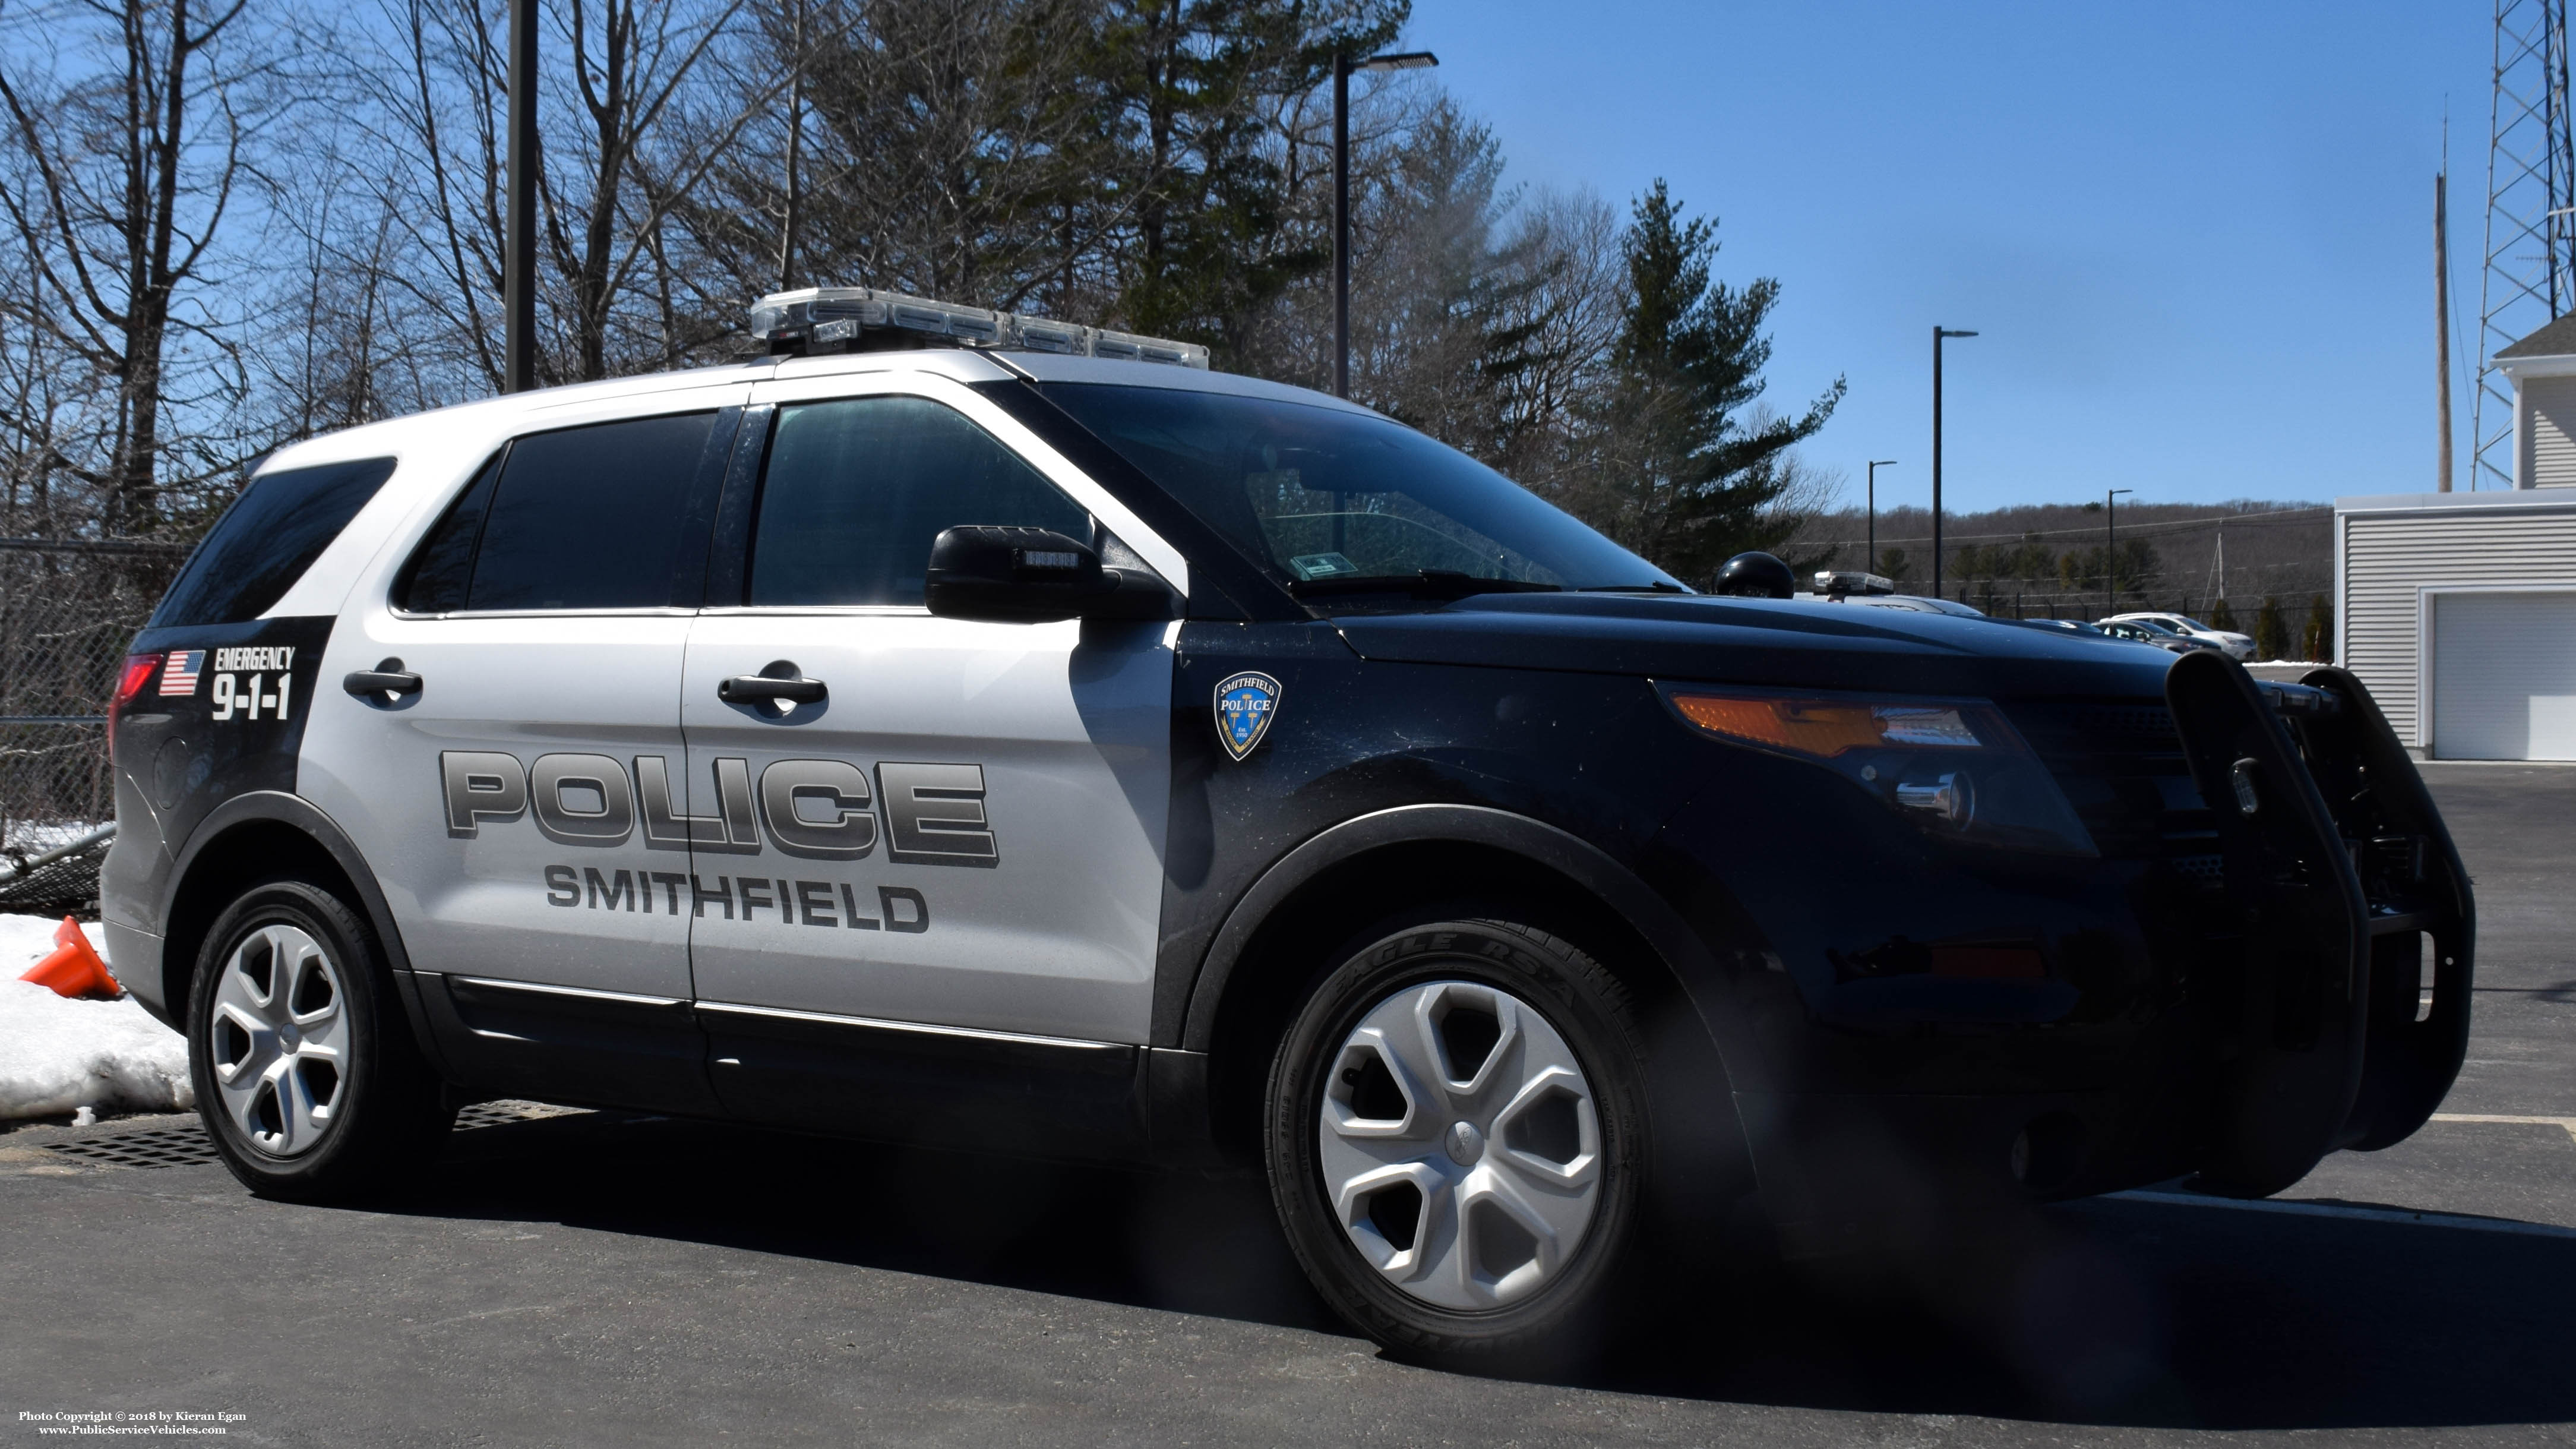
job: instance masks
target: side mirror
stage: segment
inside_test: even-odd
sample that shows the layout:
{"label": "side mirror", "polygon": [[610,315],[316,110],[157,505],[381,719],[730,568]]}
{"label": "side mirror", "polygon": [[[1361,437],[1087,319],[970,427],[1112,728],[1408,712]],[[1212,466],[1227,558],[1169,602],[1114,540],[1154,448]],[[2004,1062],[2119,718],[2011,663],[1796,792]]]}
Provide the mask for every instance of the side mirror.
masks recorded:
{"label": "side mirror", "polygon": [[1078,617],[1138,620],[1174,618],[1177,600],[1169,586],[1151,574],[1104,568],[1094,549],[1065,535],[1031,527],[959,526],[942,531],[933,542],[925,578],[926,603],[933,615],[999,622],[1039,623]]}

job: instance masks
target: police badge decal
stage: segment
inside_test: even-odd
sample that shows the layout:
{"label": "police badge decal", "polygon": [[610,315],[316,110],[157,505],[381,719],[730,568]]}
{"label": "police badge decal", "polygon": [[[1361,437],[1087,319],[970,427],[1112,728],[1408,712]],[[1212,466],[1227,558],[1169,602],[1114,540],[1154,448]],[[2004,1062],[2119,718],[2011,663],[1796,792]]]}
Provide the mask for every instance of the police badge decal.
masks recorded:
{"label": "police badge decal", "polygon": [[1216,686],[1214,700],[1216,724],[1221,741],[1233,760],[1243,760],[1259,745],[1270,725],[1283,691],[1278,680],[1259,672],[1243,672],[1228,677]]}

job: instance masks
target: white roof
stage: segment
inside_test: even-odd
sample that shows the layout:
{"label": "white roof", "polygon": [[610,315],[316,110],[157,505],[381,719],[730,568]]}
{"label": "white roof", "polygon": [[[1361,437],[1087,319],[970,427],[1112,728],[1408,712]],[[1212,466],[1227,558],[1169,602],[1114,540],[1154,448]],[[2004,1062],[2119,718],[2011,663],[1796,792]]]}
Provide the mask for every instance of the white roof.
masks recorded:
{"label": "white roof", "polygon": [[1162,364],[1028,352],[932,347],[800,357],[758,357],[747,361],[560,386],[459,404],[327,434],[280,449],[263,467],[298,466],[402,452],[423,431],[501,435],[513,434],[531,415],[588,408],[633,398],[742,388],[761,381],[902,372],[940,376],[969,384],[1002,381],[1017,376],[1038,382],[1102,383],[1196,391],[1278,400],[1373,416],[1373,411],[1320,392],[1250,377]]}
{"label": "white roof", "polygon": [[2343,496],[2333,500],[2337,515],[2360,513],[2432,513],[2480,510],[2544,510],[2576,508],[2576,488],[2551,487],[2522,489],[2487,489],[2472,491]]}

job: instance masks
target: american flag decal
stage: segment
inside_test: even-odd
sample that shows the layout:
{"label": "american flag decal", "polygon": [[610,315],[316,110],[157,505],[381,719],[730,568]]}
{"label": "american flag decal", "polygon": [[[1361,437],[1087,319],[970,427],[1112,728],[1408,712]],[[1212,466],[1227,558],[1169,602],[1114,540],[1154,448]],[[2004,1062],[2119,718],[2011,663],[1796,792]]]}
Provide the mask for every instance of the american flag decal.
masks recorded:
{"label": "american flag decal", "polygon": [[205,657],[203,649],[167,652],[157,693],[163,696],[180,696],[193,695]]}

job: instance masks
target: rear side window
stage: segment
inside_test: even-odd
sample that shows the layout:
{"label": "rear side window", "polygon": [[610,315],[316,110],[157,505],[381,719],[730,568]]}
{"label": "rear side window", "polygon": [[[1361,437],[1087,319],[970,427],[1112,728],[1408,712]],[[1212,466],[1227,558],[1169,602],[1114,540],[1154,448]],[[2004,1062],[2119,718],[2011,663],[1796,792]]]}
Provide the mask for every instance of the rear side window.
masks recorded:
{"label": "rear side window", "polygon": [[679,547],[688,532],[687,507],[716,414],[704,412],[595,425],[522,437],[474,479],[415,555],[396,591],[400,606],[417,612],[578,609],[650,607],[670,604]]}
{"label": "rear side window", "polygon": [[941,530],[960,525],[1032,525],[1087,539],[1090,515],[1016,455],[959,413],[927,399],[893,396],[780,407],[760,493],[749,574],[748,603],[757,606],[922,605],[928,552]]}
{"label": "rear side window", "polygon": [[265,472],[255,476],[192,556],[149,622],[153,628],[239,623],[256,619],[279,600],[396,469],[395,459],[380,458]]}

